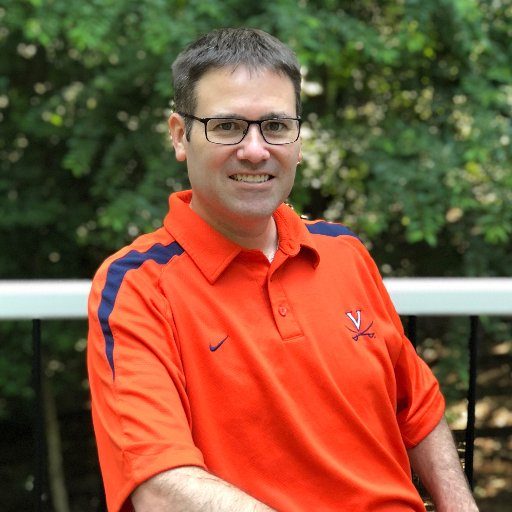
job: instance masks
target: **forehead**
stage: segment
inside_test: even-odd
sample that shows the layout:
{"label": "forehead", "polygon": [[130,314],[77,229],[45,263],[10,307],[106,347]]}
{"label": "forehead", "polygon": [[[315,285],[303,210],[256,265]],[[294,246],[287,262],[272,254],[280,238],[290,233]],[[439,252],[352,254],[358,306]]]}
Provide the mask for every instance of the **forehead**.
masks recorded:
{"label": "forehead", "polygon": [[205,117],[220,115],[231,115],[236,114],[250,118],[257,118],[268,113],[273,113],[277,112],[294,117],[296,113],[295,104],[295,93],[292,81],[289,77],[279,72],[268,69],[253,70],[242,66],[234,68],[227,67],[210,70],[201,77],[196,86],[196,114]]}

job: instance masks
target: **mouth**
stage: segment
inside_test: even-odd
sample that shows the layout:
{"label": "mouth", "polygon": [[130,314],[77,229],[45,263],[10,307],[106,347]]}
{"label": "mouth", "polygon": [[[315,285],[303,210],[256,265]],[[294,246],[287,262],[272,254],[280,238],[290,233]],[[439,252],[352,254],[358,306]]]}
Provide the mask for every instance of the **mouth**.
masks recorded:
{"label": "mouth", "polygon": [[238,182],[253,183],[263,183],[268,181],[274,178],[274,177],[268,174],[234,174],[228,177],[233,180]]}

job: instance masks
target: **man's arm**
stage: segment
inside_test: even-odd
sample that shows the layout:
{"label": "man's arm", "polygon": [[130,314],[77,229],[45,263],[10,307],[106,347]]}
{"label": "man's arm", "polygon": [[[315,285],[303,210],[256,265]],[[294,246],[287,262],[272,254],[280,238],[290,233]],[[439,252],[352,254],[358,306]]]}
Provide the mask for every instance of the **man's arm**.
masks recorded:
{"label": "man's arm", "polygon": [[136,488],[131,497],[136,512],[167,512],[171,510],[175,512],[219,512],[223,511],[236,512],[269,512],[273,510],[232,485],[197,467],[182,467],[163,472],[151,478]]}
{"label": "man's arm", "polygon": [[444,417],[429,435],[416,446],[408,451],[412,467],[430,494],[436,507],[437,512],[478,512],[478,508],[474,500],[461,466],[451,432]]}

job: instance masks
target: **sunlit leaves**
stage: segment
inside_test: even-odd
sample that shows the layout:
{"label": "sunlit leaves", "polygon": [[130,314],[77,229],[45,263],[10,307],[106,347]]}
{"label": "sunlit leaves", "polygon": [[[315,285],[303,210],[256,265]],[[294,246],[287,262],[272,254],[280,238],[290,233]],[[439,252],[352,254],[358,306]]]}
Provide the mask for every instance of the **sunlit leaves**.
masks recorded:
{"label": "sunlit leaves", "polygon": [[[236,1],[99,0],[84,2],[10,0],[0,10],[0,38],[11,57],[1,62],[0,97],[2,192],[7,199],[0,220],[3,232],[36,221],[49,245],[31,256],[46,261],[45,265],[24,265],[28,268],[62,269],[71,276],[88,275],[97,263],[95,255],[88,267],[65,264],[65,258],[53,263],[47,258],[55,249],[52,226],[62,226],[55,238],[66,232],[70,244],[105,253],[158,223],[166,208],[166,192],[187,186],[185,171],[173,161],[165,122],[172,96],[169,66],[180,49],[206,30],[225,25],[250,25],[269,30],[294,48],[304,67],[304,157],[292,199],[300,211],[347,223],[376,247],[406,244],[412,254],[426,246],[449,246],[460,255],[456,268],[446,269],[447,273],[506,272],[495,265],[491,269],[470,254],[488,246],[494,257],[510,246],[510,185],[512,87],[511,64],[512,2],[432,0],[427,2],[311,0],[242,4]],[[428,273],[420,259],[406,271]],[[64,219],[61,211],[73,205],[75,211]]]}
{"label": "sunlit leaves", "polygon": [[[312,43],[314,52],[305,51],[309,43],[296,41],[300,52],[308,67],[308,79],[315,77],[324,96],[308,98],[304,110],[316,112],[318,140],[324,140],[326,131],[332,144],[306,142],[305,170],[300,171],[301,182],[311,193],[297,195],[302,208],[318,215],[337,216],[373,239],[387,240],[391,231],[396,244],[401,236],[410,244],[425,243],[433,247],[449,244],[461,257],[453,269],[445,268],[445,272],[461,275],[478,272],[507,273],[506,265],[499,269],[495,264],[497,254],[506,255],[511,243],[509,224],[511,212],[509,196],[512,154],[510,149],[512,101],[509,87],[512,55],[503,34],[512,30],[510,17],[505,15],[508,2],[404,2],[336,3],[338,28],[332,28],[334,21],[322,23],[321,35]],[[482,251],[481,239],[494,255],[492,267],[482,268],[483,257],[478,258],[478,267],[473,266],[472,250]],[[328,13],[309,1],[289,24],[307,13],[323,20]],[[352,169],[358,185],[345,183],[347,168]],[[356,189],[363,198],[355,202],[347,192]],[[429,272],[428,268],[420,268],[418,258],[415,272]],[[322,212],[317,206],[327,202]],[[392,58],[385,52],[393,50]]]}

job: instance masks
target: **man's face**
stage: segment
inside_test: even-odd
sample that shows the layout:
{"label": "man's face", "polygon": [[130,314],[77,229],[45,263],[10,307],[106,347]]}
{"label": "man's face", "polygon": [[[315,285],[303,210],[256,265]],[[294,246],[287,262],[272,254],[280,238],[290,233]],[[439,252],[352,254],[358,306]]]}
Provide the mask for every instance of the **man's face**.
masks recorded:
{"label": "man's face", "polygon": [[[186,140],[184,122],[179,114],[173,114],[169,120],[169,124],[177,159],[187,161],[188,172],[193,192],[191,207],[207,222],[220,231],[243,229],[263,220],[268,220],[277,207],[287,198],[293,185],[296,167],[301,158],[300,140],[287,145],[270,145],[264,141],[257,125],[251,125],[243,141],[236,145],[220,145],[209,142],[205,137],[204,126],[201,122],[193,121],[190,140]],[[283,117],[296,117],[294,87],[289,77],[267,70],[252,72],[242,66],[233,71],[230,67],[208,71],[196,85],[197,108],[195,112],[189,113],[201,118],[210,117],[233,117],[257,120],[278,116]]]}

